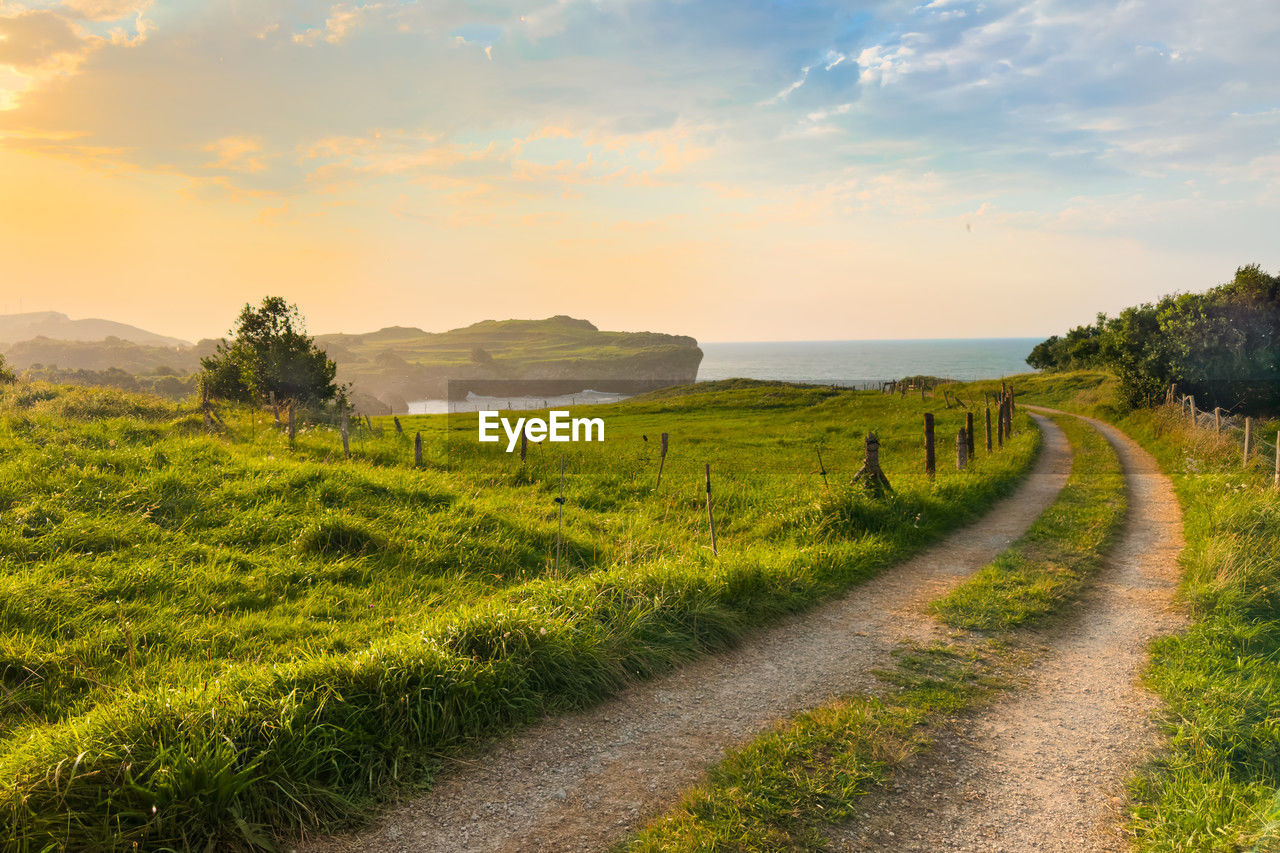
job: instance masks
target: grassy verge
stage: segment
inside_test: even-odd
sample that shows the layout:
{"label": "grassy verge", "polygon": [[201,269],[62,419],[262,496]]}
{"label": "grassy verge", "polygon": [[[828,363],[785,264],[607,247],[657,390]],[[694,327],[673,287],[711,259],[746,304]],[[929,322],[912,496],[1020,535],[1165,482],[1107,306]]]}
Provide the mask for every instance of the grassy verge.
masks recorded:
{"label": "grassy verge", "polygon": [[[430,779],[433,757],[545,713],[592,702],[629,682],[732,641],[750,628],[834,594],[977,516],[1018,485],[1036,455],[1039,437],[1030,428],[962,474],[944,468],[932,482],[921,472],[920,415],[927,403],[872,394],[759,383],[730,383],[593,410],[608,419],[608,444],[531,448],[528,462],[473,442],[474,418],[407,419],[407,431],[358,429],[347,462],[334,429],[305,425],[292,445],[260,413],[226,410],[220,434],[204,435],[199,415],[160,400],[91,389],[21,386],[0,396],[0,820],[3,849],[263,848],[300,831],[356,820],[395,786]],[[848,486],[869,428],[880,434],[882,462],[896,492],[880,502]],[[713,465],[720,558],[709,554],[702,475]],[[565,542],[559,566],[554,561],[561,460],[565,471]],[[672,436],[661,488],[655,487],[656,435]],[[425,466],[412,468],[412,434],[421,429],[427,441]],[[939,413],[939,434],[954,434],[963,413]],[[828,480],[816,472],[821,448]]]}
{"label": "grassy verge", "polygon": [[[794,717],[730,753],[709,771],[707,781],[687,792],[677,807],[644,827],[620,848],[627,851],[816,851],[825,849],[820,826],[845,821],[856,814],[858,797],[886,779],[893,766],[929,743],[929,728],[944,718],[973,705],[1015,665],[1018,656],[1001,641],[968,635],[943,644],[901,652],[894,669],[880,676],[897,689],[882,696],[849,696]],[[1095,429],[1071,417],[1059,419],[1077,454],[1066,487],[1030,530],[992,563],[937,603],[940,611],[960,626],[1007,629],[1059,610],[1102,561],[1125,517],[1124,482],[1115,452]]]}
{"label": "grassy verge", "polygon": [[1039,517],[1017,544],[932,606],[943,622],[958,628],[991,631],[1017,627],[1052,613],[1077,594],[1089,577],[1101,567],[1105,554],[1117,534],[1127,506],[1125,482],[1115,451],[1104,437],[1089,424],[1072,417],[1056,417],[1055,422],[1065,431],[1075,452],[1070,478],[1054,504]]}

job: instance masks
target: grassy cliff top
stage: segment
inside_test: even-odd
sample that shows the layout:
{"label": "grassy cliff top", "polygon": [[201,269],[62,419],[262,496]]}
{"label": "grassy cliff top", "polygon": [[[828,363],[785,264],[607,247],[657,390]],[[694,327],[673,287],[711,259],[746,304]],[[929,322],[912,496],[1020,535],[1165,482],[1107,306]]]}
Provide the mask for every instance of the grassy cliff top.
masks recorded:
{"label": "grassy cliff top", "polygon": [[413,364],[465,363],[473,360],[473,351],[478,347],[492,356],[528,363],[549,360],[606,358],[633,355],[636,351],[668,348],[693,349],[698,345],[692,337],[649,332],[602,331],[588,321],[560,315],[542,320],[489,320],[441,333],[431,333],[417,328],[396,326],[361,335],[335,334],[317,336],[317,341],[337,362],[370,360],[391,354]]}

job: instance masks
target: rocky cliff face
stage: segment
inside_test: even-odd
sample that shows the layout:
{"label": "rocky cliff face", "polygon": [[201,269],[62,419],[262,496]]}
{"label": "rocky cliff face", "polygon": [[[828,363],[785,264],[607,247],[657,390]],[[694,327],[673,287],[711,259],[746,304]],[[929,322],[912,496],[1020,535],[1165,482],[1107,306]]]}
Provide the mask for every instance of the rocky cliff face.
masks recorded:
{"label": "rocky cliff face", "polygon": [[330,335],[317,339],[339,366],[338,380],[348,383],[359,398],[375,397],[396,412],[406,411],[409,400],[463,398],[469,390],[492,395],[570,394],[589,389],[633,393],[695,381],[703,354],[692,337],[643,332],[635,333],[601,331],[587,321],[561,316],[537,321],[487,321],[439,335],[397,326],[364,335]]}

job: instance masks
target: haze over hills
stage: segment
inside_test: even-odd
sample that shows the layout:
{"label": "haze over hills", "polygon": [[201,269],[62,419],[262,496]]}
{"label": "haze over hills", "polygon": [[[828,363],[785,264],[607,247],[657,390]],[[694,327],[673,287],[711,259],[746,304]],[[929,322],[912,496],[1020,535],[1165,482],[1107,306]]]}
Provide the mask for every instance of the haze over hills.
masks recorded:
{"label": "haze over hills", "polygon": [[[521,393],[516,384],[536,380],[547,384],[542,393],[572,393],[592,386],[596,390],[636,391],[695,381],[703,353],[692,337],[649,332],[603,332],[588,321],[561,315],[541,320],[489,320],[437,334],[413,327],[395,326],[364,334],[329,334],[316,336],[316,341],[338,365],[338,381],[350,386],[356,409],[367,413],[406,412],[409,401],[449,396],[451,381],[465,380],[487,393]],[[0,352],[13,367],[52,381],[121,385],[123,375],[186,375],[199,370],[199,357],[213,353],[218,342],[209,338],[194,345],[120,323],[103,320],[72,320],[58,312],[0,316]]]}
{"label": "haze over hills", "polygon": [[190,342],[157,334],[126,324],[108,320],[93,318],[73,320],[67,315],[59,312],[47,311],[17,314],[0,315],[0,343],[11,344],[42,337],[60,341],[91,342],[103,341],[112,336],[138,345],[172,347],[191,347]]}

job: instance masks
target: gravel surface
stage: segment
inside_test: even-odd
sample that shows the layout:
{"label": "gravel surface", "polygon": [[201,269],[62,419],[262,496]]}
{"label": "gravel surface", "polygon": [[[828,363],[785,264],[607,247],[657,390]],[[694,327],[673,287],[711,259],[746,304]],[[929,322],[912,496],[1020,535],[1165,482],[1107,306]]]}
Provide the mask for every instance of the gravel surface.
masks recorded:
{"label": "gravel surface", "polygon": [[1158,702],[1138,682],[1151,638],[1178,630],[1184,619],[1173,607],[1182,539],[1180,510],[1170,483],[1148,453],[1113,427],[1091,420],[1107,436],[1121,457],[1129,488],[1129,512],[1122,535],[1107,564],[1073,612],[1036,637],[1044,652],[1032,667],[1025,688],[1009,692],[899,770],[893,790],[867,798],[867,815],[833,834],[831,849],[837,851],[1118,851],[1128,849],[1123,830],[1126,780],[1138,765],[1160,747],[1160,733],[1150,719]]}
{"label": "gravel surface", "polygon": [[547,719],[503,741],[479,749],[443,771],[430,794],[392,807],[359,835],[317,839],[299,848],[314,853],[345,851],[599,851],[619,841],[641,822],[670,806],[728,747],[751,737],[773,722],[842,693],[882,689],[868,671],[891,662],[890,654],[902,640],[926,641],[942,634],[935,621],[922,607],[992,559],[1030,526],[1061,490],[1070,467],[1070,449],[1060,429],[1039,417],[1045,445],[1033,473],[1017,492],[982,519],[906,562],[854,587],[846,596],[762,630],[727,652],[708,656],[665,676],[634,686],[590,710]]}

